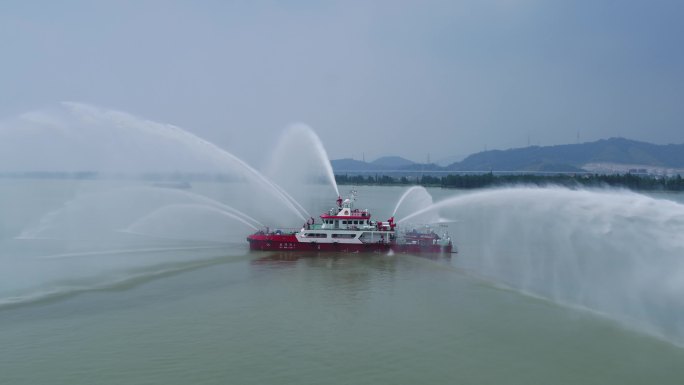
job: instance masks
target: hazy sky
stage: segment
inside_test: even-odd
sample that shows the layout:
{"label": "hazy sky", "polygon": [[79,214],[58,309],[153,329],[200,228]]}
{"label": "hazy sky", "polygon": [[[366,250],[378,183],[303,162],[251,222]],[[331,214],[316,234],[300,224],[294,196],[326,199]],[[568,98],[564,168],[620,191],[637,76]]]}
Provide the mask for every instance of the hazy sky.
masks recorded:
{"label": "hazy sky", "polygon": [[294,122],[305,122],[316,130],[332,158],[350,157],[371,159],[393,153],[423,162],[428,152],[432,159],[496,148],[520,147],[530,143],[540,145],[575,143],[578,130],[582,141],[618,136],[658,143],[683,143],[684,135],[684,1],[555,1],[551,0],[445,1],[66,1],[0,1],[0,118],[8,117],[63,101],[78,101],[129,112],[148,119],[178,125],[260,166],[263,151],[274,146],[284,128]]}

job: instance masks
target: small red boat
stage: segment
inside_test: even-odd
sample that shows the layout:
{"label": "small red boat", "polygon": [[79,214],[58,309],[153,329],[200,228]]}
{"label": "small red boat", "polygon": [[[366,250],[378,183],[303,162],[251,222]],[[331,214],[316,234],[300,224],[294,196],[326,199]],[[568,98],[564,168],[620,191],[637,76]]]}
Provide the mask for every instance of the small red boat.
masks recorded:
{"label": "small red boat", "polygon": [[320,215],[320,224],[312,218],[298,230],[270,229],[266,228],[247,237],[251,250],[278,251],[292,251],[377,252],[391,251],[405,253],[453,253],[453,243],[447,233],[441,237],[429,228],[422,232],[415,230],[401,232],[397,228],[393,217],[384,222],[371,220],[371,213],[367,210],[354,209],[353,204],[355,198],[353,194],[349,199],[337,198],[337,206]]}

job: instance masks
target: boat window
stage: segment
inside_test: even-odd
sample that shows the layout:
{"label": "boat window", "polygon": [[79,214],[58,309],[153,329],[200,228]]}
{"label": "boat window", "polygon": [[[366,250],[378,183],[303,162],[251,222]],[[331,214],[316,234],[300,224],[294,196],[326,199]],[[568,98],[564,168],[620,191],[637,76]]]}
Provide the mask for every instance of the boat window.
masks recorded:
{"label": "boat window", "polygon": [[327,236],[327,234],[325,233],[306,233],[305,236],[309,238],[326,238]]}
{"label": "boat window", "polygon": [[349,234],[332,234],[332,238],[343,238],[348,239],[355,238],[356,234],[351,233]]}

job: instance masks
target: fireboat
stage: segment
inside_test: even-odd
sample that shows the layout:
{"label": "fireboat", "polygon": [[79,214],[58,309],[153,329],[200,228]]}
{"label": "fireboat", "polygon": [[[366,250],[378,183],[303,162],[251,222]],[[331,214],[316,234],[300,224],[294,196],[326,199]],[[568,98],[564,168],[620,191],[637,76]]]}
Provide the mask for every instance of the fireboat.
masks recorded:
{"label": "fireboat", "polygon": [[430,228],[419,230],[399,231],[393,217],[385,221],[371,221],[371,213],[366,209],[357,209],[353,207],[357,196],[353,191],[350,197],[343,200],[339,195],[336,201],[336,206],[320,215],[320,224],[311,218],[298,230],[269,229],[268,227],[246,237],[251,250],[272,251],[304,251],[327,252],[379,252],[392,251],[402,253],[452,253],[454,249],[451,239],[446,231],[441,237]]}

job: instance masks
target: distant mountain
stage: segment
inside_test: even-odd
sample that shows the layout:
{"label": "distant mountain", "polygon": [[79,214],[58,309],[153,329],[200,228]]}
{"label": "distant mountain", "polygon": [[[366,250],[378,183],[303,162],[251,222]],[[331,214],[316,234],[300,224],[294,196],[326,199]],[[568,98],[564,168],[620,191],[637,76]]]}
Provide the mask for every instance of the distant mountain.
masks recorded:
{"label": "distant mountain", "polygon": [[383,157],[369,163],[351,159],[331,160],[334,171],[427,171],[517,171],[540,172],[582,172],[584,166],[590,164],[610,164],[633,165],[680,169],[684,168],[684,144],[659,145],[620,138],[611,138],[592,142],[541,147],[534,146],[504,150],[491,150],[470,155],[460,162],[455,162],[445,167],[435,164],[421,164],[396,156]]}
{"label": "distant mountain", "polygon": [[439,166],[445,167],[454,163],[456,163],[461,161],[466,158],[466,155],[454,155],[442,158],[441,158],[433,162]]}
{"label": "distant mountain", "polygon": [[331,160],[331,164],[334,171],[362,171],[369,170],[373,169],[373,166],[367,162],[356,160],[349,158],[345,158],[343,159]]}
{"label": "distant mountain", "polygon": [[576,171],[581,170],[583,166],[589,163],[609,163],[643,165],[661,167],[680,168],[684,167],[684,144],[658,145],[621,138],[612,138],[589,143],[549,146],[543,147],[536,146],[505,150],[495,150],[482,152],[471,155],[462,161],[449,165],[446,169],[458,171],[483,171],[487,170],[506,171]]}
{"label": "distant mountain", "polygon": [[443,171],[446,169],[434,163],[424,164],[416,163],[403,168],[402,169],[402,170],[413,171]]}
{"label": "distant mountain", "polygon": [[377,159],[369,164],[375,165],[380,168],[397,169],[401,169],[410,166],[416,163],[410,160],[397,156],[386,156]]}
{"label": "distant mountain", "polygon": [[387,156],[379,158],[372,162],[366,162],[349,158],[335,160],[331,160],[331,165],[335,171],[371,171],[394,170],[403,169],[411,166],[415,164],[414,162],[398,156]]}

